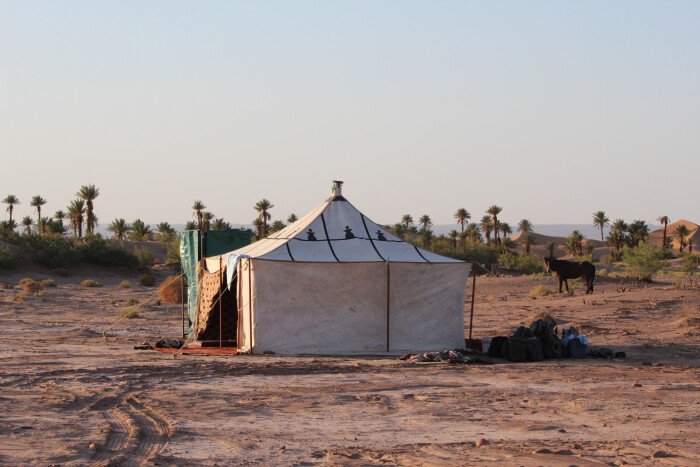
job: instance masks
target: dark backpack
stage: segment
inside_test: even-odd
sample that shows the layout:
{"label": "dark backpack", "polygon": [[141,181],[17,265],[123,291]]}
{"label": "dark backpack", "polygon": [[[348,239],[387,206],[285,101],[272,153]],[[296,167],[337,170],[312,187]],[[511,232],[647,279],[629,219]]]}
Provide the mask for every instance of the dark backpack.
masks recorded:
{"label": "dark backpack", "polygon": [[541,341],[537,338],[532,337],[526,338],[510,337],[506,342],[502,344],[502,351],[503,357],[512,362],[535,361],[540,361],[544,359],[543,349]]}
{"label": "dark backpack", "polygon": [[525,338],[534,337],[530,329],[524,326],[519,326],[516,330],[513,335],[513,337]]}
{"label": "dark backpack", "polygon": [[500,358],[504,358],[503,349],[503,345],[508,339],[508,337],[502,336],[498,336],[493,338],[492,337],[487,353],[490,357]]}
{"label": "dark backpack", "polygon": [[554,332],[549,332],[539,339],[542,341],[543,346],[544,358],[562,358],[562,346],[558,337]]}
{"label": "dark backpack", "polygon": [[533,322],[530,326],[530,330],[535,337],[542,337],[550,332],[556,333],[556,322],[550,317],[545,317],[547,318],[537,320]]}

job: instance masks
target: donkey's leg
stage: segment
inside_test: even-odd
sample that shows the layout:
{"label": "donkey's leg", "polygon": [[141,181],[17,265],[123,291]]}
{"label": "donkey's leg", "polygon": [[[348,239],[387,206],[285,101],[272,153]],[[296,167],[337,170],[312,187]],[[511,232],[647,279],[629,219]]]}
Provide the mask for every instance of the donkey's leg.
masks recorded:
{"label": "donkey's leg", "polygon": [[567,293],[570,293],[570,290],[568,284],[568,279],[564,279],[564,283],[566,287]]}
{"label": "donkey's leg", "polygon": [[559,281],[559,293],[562,293],[562,288],[563,280],[560,276]]}

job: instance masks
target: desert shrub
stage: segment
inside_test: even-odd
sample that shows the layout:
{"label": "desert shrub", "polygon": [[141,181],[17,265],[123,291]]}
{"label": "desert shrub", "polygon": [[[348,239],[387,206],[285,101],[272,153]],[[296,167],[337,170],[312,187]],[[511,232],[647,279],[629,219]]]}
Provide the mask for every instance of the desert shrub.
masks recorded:
{"label": "desert shrub", "polygon": [[41,286],[44,287],[56,287],[57,285],[55,280],[53,279],[48,278],[41,281]]}
{"label": "desert shrub", "polygon": [[182,276],[169,276],[161,284],[157,292],[158,298],[164,303],[181,303],[183,297],[182,290]]}
{"label": "desert shrub", "polygon": [[503,248],[499,249],[493,246],[480,243],[472,243],[468,241],[464,245],[453,250],[448,242],[434,242],[430,250],[436,253],[464,261],[477,263],[484,266],[489,271],[493,265],[497,264],[499,254],[506,250]]}
{"label": "desert shrub", "polygon": [[132,254],[109,243],[98,235],[90,236],[82,241],[67,238],[60,234],[26,235],[20,235],[12,234],[7,237],[6,241],[21,247],[28,252],[29,257],[35,262],[53,268],[63,268],[81,262],[109,266],[120,266],[135,269],[139,266],[139,260]]}
{"label": "desert shrub", "polygon": [[605,268],[601,268],[596,271],[596,275],[599,276],[604,277],[609,275],[609,271]]}
{"label": "desert shrub", "polygon": [[45,296],[46,298],[45,292],[44,290],[40,290],[36,292],[35,291],[34,296],[37,298],[42,301],[45,301]]}
{"label": "desert shrub", "polygon": [[23,278],[19,283],[19,285],[25,294],[34,293],[40,291],[42,287],[41,283],[30,278]]}
{"label": "desert shrub", "polygon": [[103,239],[98,237],[92,237],[90,241],[79,246],[79,250],[81,259],[88,263],[106,266],[116,266],[125,267],[131,269],[137,269],[140,265],[140,261],[135,254],[130,253],[124,249],[114,246]]}
{"label": "desert shrub", "polygon": [[155,276],[151,274],[143,274],[139,279],[139,281],[141,285],[151,287],[155,285]]}
{"label": "desert shrub", "polygon": [[125,289],[131,288],[131,285],[129,281],[128,280],[124,280],[118,284],[116,288]]}
{"label": "desert shrub", "polygon": [[31,259],[35,262],[52,268],[65,266],[71,264],[77,263],[80,259],[80,254],[74,243],[58,235],[28,235],[20,237],[22,245],[28,252]]}
{"label": "desert shrub", "polygon": [[529,294],[530,298],[534,299],[552,294],[552,291],[541,285],[538,285],[530,290]]}
{"label": "desert shrub", "polygon": [[139,312],[138,308],[133,306],[128,306],[130,307],[126,307],[121,310],[122,316],[123,316],[128,319],[131,319],[139,317]]}
{"label": "desert shrub", "polygon": [[136,248],[133,253],[136,258],[138,262],[139,267],[146,267],[151,266],[155,263],[155,259],[151,251],[145,248]]}
{"label": "desert shrub", "polygon": [[13,253],[9,249],[5,248],[0,248],[0,269],[8,269],[14,267],[15,263],[16,263],[16,259]]}
{"label": "desert shrub", "polygon": [[537,256],[530,254],[522,254],[511,252],[504,252],[498,256],[498,265],[502,268],[511,270],[525,274],[534,274],[544,272],[543,261]]}
{"label": "desert shrub", "polygon": [[179,264],[181,259],[180,256],[180,240],[178,237],[167,243],[166,256],[166,264],[170,265],[173,264]]}
{"label": "desert shrub", "polygon": [[683,273],[688,275],[692,275],[697,269],[700,264],[700,256],[692,254],[688,254],[683,257],[683,261],[681,269]]}
{"label": "desert shrub", "polygon": [[79,284],[83,287],[90,288],[102,287],[102,284],[94,280],[90,279],[85,279]]}
{"label": "desert shrub", "polygon": [[623,260],[625,264],[628,275],[639,280],[650,281],[652,277],[663,265],[663,251],[647,242],[640,242],[639,246],[634,248],[625,247],[623,254]]}

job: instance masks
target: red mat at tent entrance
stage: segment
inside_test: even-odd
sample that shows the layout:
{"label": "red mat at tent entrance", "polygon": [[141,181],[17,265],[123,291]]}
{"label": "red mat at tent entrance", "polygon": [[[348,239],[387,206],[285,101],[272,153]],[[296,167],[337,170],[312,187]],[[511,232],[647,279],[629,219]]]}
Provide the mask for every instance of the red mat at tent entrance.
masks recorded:
{"label": "red mat at tent entrance", "polygon": [[165,353],[171,354],[194,355],[210,355],[214,356],[219,355],[235,355],[238,353],[238,349],[234,347],[195,347],[193,348],[180,349],[170,348],[154,348],[154,350]]}

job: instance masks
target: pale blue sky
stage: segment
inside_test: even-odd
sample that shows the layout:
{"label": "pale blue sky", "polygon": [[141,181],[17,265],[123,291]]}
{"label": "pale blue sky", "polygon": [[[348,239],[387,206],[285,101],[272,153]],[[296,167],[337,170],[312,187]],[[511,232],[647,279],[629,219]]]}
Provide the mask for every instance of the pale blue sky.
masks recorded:
{"label": "pale blue sky", "polygon": [[49,200],[48,212],[65,207],[80,184],[94,182],[103,191],[95,206],[103,225],[116,216],[179,223],[191,219],[191,201],[201,198],[214,213],[238,224],[254,218],[253,203],[265,196],[274,203],[274,219],[307,212],[328,195],[332,178],[346,180],[345,195],[377,222],[394,223],[405,213],[430,214],[436,223],[451,223],[455,208],[465,207],[478,219],[491,203],[503,206],[503,218],[512,223],[526,216],[536,223],[587,223],[595,210],[604,209],[611,218],[652,220],[663,214],[699,221],[698,180],[700,173],[700,1],[590,1],[510,2],[422,1],[346,2],[6,1],[0,0],[0,195],[16,194],[23,202],[18,215],[30,214],[29,197],[39,193]]}

